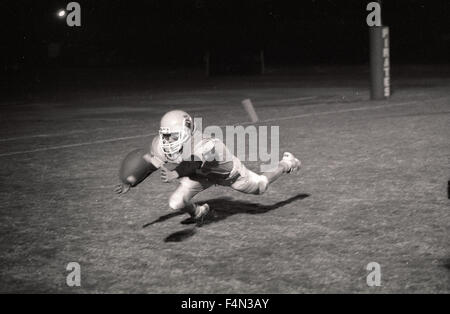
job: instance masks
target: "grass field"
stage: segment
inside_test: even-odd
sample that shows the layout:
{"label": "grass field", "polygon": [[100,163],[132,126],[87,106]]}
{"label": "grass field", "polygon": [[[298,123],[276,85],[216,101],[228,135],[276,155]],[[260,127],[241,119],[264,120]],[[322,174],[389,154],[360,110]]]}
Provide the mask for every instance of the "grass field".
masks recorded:
{"label": "grass field", "polygon": [[[339,69],[298,74],[274,73],[261,77],[242,77],[139,79],[99,81],[81,76],[74,87],[61,79],[51,88],[0,103],[0,148],[0,292],[83,293],[331,293],[450,293],[450,201],[447,195],[447,182],[450,178],[450,75],[393,75],[393,96],[387,101],[369,101],[367,73],[341,73]],[[182,224],[187,216],[171,212],[167,200],[177,184],[161,184],[158,172],[127,194],[118,197],[113,192],[121,159],[133,148],[146,147],[158,128],[159,117],[169,109],[182,109],[204,118],[204,126],[245,123],[249,120],[240,103],[245,97],[252,100],[263,125],[280,125],[280,153],[289,150],[302,160],[303,167],[299,173],[281,178],[262,196],[245,195],[223,187],[213,187],[198,195],[198,200],[207,200],[216,214],[201,227]],[[81,266],[81,287],[67,287],[66,282],[66,264],[77,261]],[[368,287],[366,265],[373,260],[381,265],[381,287]],[[258,162],[245,163],[251,170],[259,170]]]}

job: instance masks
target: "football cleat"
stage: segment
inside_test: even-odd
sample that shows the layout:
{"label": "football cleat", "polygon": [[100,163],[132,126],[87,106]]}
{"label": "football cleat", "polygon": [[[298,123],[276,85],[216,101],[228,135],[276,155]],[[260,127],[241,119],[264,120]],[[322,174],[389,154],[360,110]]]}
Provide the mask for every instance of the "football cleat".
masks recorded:
{"label": "football cleat", "polygon": [[206,203],[202,205],[196,205],[195,208],[195,212],[193,216],[194,219],[198,221],[203,221],[203,219],[207,216],[210,211],[210,208],[208,204]]}
{"label": "football cleat", "polygon": [[200,205],[192,205],[194,206],[194,210],[193,212],[189,212],[190,217],[181,222],[183,224],[192,224],[196,223],[198,227],[199,226],[202,226],[205,218],[210,213],[210,209],[209,205],[205,203],[206,204]]}
{"label": "football cleat", "polygon": [[289,173],[297,171],[301,167],[301,163],[292,153],[286,152],[285,152],[281,161],[280,162],[280,166],[281,164],[284,168],[284,172]]}

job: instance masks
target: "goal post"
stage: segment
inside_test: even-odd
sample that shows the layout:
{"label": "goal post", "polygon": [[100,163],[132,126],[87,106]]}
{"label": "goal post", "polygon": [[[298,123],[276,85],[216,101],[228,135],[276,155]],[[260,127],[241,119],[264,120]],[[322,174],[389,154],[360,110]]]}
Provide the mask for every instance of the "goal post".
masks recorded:
{"label": "goal post", "polygon": [[369,28],[370,38],[370,62],[371,84],[371,100],[378,100],[387,98],[391,95],[390,80],[390,59],[389,36],[389,27],[385,26],[373,26]]}

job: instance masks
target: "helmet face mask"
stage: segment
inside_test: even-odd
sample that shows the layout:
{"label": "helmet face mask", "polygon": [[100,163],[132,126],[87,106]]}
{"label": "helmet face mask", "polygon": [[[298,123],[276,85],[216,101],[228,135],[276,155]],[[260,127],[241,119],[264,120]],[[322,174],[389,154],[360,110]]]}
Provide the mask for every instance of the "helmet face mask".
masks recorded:
{"label": "helmet face mask", "polygon": [[182,152],[183,144],[187,142],[190,138],[192,133],[193,127],[192,119],[187,113],[178,110],[174,110],[169,112],[165,114],[161,120],[161,124],[159,132],[160,140],[160,146],[162,150],[166,156],[169,160],[174,160],[178,158]]}
{"label": "helmet face mask", "polygon": [[180,133],[179,132],[176,132],[172,133],[162,133],[163,139],[164,141],[169,142],[173,142],[177,141],[180,137]]}

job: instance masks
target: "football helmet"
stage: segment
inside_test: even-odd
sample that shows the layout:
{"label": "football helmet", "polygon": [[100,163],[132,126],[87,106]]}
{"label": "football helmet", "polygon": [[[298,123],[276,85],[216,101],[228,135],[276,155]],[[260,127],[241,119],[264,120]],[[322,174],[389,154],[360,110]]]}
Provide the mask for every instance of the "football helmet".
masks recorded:
{"label": "football helmet", "polygon": [[181,110],[173,110],[166,113],[161,119],[159,132],[160,140],[159,142],[161,149],[169,160],[175,160],[181,154],[183,146],[191,137],[194,130],[194,126],[192,118],[189,114]]}

